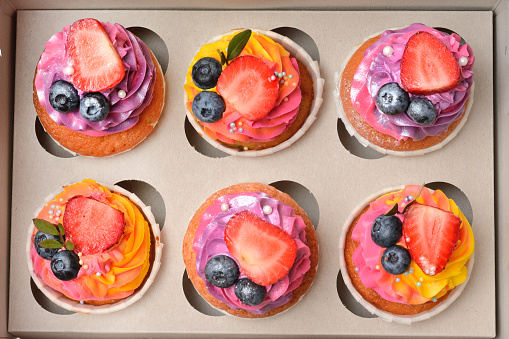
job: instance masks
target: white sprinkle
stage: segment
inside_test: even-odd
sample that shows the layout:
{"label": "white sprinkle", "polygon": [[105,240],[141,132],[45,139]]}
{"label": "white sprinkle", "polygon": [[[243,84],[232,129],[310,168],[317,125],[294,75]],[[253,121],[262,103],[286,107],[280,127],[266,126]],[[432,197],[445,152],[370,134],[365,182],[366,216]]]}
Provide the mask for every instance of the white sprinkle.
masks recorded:
{"label": "white sprinkle", "polygon": [[84,301],[80,301],[80,304],[84,304]]}
{"label": "white sprinkle", "polygon": [[461,57],[459,60],[459,64],[460,66],[464,66],[467,65],[468,61],[468,58],[464,57]]}
{"label": "white sprinkle", "polygon": [[395,278],[396,282],[400,282],[400,278],[396,278],[396,280]]}
{"label": "white sprinkle", "polygon": [[80,260],[79,263],[79,265],[83,265],[83,260]]}
{"label": "white sprinkle", "polygon": [[74,70],[72,66],[68,66],[64,68],[63,71],[64,74],[69,76],[73,74],[74,72]]}
{"label": "white sprinkle", "polygon": [[85,269],[88,269],[88,265],[83,265],[84,270]]}
{"label": "white sprinkle", "polygon": [[229,204],[227,203],[223,203],[221,206],[221,210],[226,212],[227,211],[229,210]]}
{"label": "white sprinkle", "polygon": [[375,268],[376,270],[380,270],[380,266],[378,265],[376,265]]}
{"label": "white sprinkle", "polygon": [[118,94],[118,97],[122,99],[126,97],[127,93],[124,90],[120,89],[117,94]]}
{"label": "white sprinkle", "polygon": [[57,210],[56,214],[57,212],[57,215],[59,215],[63,212],[61,210]]}
{"label": "white sprinkle", "polygon": [[358,272],[359,270],[359,268],[357,267],[355,267],[355,271]]}
{"label": "white sprinkle", "polygon": [[394,51],[392,47],[388,45],[383,48],[383,54],[388,57],[392,55]]}
{"label": "white sprinkle", "polygon": [[265,205],[263,208],[264,215],[265,214],[267,215],[272,213],[272,207],[268,205]]}
{"label": "white sprinkle", "polygon": [[82,253],[80,252],[78,252],[78,256],[81,257],[82,255]]}
{"label": "white sprinkle", "polygon": [[101,272],[97,272],[96,275],[96,276],[100,277],[98,276],[101,276]]}
{"label": "white sprinkle", "polygon": [[274,76],[273,74],[270,78],[270,80],[274,81],[275,80],[276,80],[275,74]]}

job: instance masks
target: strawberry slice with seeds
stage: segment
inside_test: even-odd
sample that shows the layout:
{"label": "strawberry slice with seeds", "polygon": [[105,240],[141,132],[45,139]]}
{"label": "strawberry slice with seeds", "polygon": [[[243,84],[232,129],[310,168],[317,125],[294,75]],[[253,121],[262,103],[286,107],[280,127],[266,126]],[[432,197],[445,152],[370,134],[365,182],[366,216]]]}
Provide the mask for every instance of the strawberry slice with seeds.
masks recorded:
{"label": "strawberry slice with seeds", "polygon": [[246,119],[254,121],[259,120],[266,116],[274,107],[279,94],[279,88],[278,79],[267,65],[261,60],[253,56],[242,56],[233,60],[223,71],[218,80],[216,88],[219,94],[239,113]]}
{"label": "strawberry slice with seeds", "polygon": [[232,216],[227,224],[224,237],[227,247],[231,254],[237,261],[243,273],[247,275],[252,281],[261,286],[266,286],[274,283],[285,276],[293,265],[296,257],[297,247],[295,240],[281,228],[267,222],[256,215],[248,211],[242,211]]}
{"label": "strawberry slice with seeds", "polygon": [[407,92],[418,95],[426,95],[448,91],[457,87],[460,81],[461,71],[458,62],[450,50],[437,38],[431,34],[426,32],[417,32],[407,42],[401,61],[401,83],[403,87]]}
{"label": "strawberry slice with seeds", "polygon": [[432,276],[441,272],[445,267],[454,250],[459,237],[461,221],[459,217],[450,212],[435,207],[418,204],[412,204],[405,213],[402,227],[403,229],[403,237],[412,258],[425,274]]}
{"label": "strawberry slice with seeds", "polygon": [[125,226],[124,213],[106,204],[91,198],[81,196],[77,196],[70,199],[67,203],[63,218],[63,224],[66,239],[74,243],[76,252],[81,252],[85,255],[98,253],[109,248],[118,242],[124,231]]}
{"label": "strawberry slice with seeds", "polygon": [[111,88],[119,83],[123,78],[125,74],[125,68],[121,58],[112,43],[108,35],[99,21],[89,18],[77,21],[70,26],[67,33],[67,53],[69,66],[73,68],[74,72],[71,76],[71,82],[79,89],[86,92],[96,92],[105,90]]}

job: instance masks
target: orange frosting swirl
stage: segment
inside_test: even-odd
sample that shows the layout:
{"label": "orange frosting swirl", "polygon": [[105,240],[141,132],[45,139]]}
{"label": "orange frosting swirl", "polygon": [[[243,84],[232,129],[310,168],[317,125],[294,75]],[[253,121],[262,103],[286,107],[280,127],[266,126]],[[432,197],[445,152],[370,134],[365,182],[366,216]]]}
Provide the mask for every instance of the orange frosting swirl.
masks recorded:
{"label": "orange frosting swirl", "polygon": [[137,206],[127,198],[108,189],[92,180],[87,179],[82,182],[65,187],[63,192],[59,194],[52,200],[44,205],[43,209],[38,213],[38,218],[44,219],[54,224],[62,222],[67,201],[73,197],[80,195],[97,200],[123,212],[125,221],[125,227],[124,232],[117,244],[100,253],[79,256],[83,263],[77,277],[69,281],[62,281],[56,278],[51,270],[50,260],[46,260],[38,255],[33,244],[33,239],[37,231],[35,228],[32,238],[31,255],[35,273],[42,279],[44,283],[71,299],[80,301],[93,300],[108,300],[123,299],[130,295],[140,286],[149,270],[150,264],[149,260],[151,243],[151,236],[149,224]]}

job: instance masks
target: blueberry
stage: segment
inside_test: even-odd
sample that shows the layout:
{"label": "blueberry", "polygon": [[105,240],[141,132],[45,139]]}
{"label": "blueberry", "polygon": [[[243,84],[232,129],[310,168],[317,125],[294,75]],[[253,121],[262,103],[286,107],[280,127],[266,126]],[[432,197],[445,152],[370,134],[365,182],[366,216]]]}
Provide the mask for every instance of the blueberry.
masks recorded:
{"label": "blueberry", "polygon": [[75,111],[78,109],[80,102],[79,94],[75,87],[70,83],[66,81],[62,80],[57,80],[51,85],[49,92],[49,102],[52,107],[57,111],[61,113],[67,113]]}
{"label": "blueberry", "polygon": [[247,278],[239,279],[235,285],[234,290],[235,294],[243,304],[250,306],[256,306],[262,303],[265,299],[267,293],[266,288],[255,283]]}
{"label": "blueberry", "polygon": [[38,231],[35,236],[34,239],[34,244],[36,251],[42,258],[47,260],[51,260],[54,255],[59,251],[59,249],[47,248],[41,247],[39,244],[41,241],[50,239],[53,240],[61,241],[59,236],[57,235],[52,235],[44,233],[40,231]]}
{"label": "blueberry", "polygon": [[431,101],[426,98],[420,97],[415,97],[411,102],[409,106],[407,111],[407,115],[415,122],[419,124],[424,126],[432,124],[435,120],[437,116],[437,112],[435,106],[431,102]]}
{"label": "blueberry", "polygon": [[192,110],[194,115],[201,121],[207,123],[212,123],[217,121],[221,119],[226,107],[223,98],[218,94],[214,92],[208,91],[204,91],[197,94],[194,99],[192,105]]}
{"label": "blueberry", "polygon": [[411,257],[409,251],[405,248],[398,245],[394,245],[387,248],[383,253],[381,259],[381,264],[386,272],[394,275],[398,275],[403,273],[407,270],[410,265],[411,261]]}
{"label": "blueberry", "polygon": [[233,259],[225,255],[216,255],[210,259],[207,263],[205,267],[205,275],[208,282],[213,285],[217,287],[224,288],[232,286],[237,280],[240,274],[238,265],[236,263]]}
{"label": "blueberry", "polygon": [[379,215],[374,221],[372,225],[371,233],[371,237],[374,243],[382,247],[388,247],[396,244],[402,235],[402,223],[399,218],[395,216],[391,216]]}
{"label": "blueberry", "polygon": [[400,114],[404,112],[408,109],[410,102],[409,94],[396,83],[396,82],[392,82],[384,85],[380,88],[376,96],[376,104],[378,108],[381,112],[391,116]]}
{"label": "blueberry", "polygon": [[213,58],[209,57],[205,57],[198,60],[194,65],[192,69],[192,78],[197,87],[204,89],[209,89],[215,87],[217,83],[218,79],[222,72],[222,67],[219,61]]}
{"label": "blueberry", "polygon": [[104,120],[108,114],[110,110],[110,104],[108,100],[102,93],[96,92],[85,93],[80,102],[80,113],[82,117],[92,122],[98,122]]}
{"label": "blueberry", "polygon": [[80,260],[78,256],[75,252],[67,250],[62,250],[55,254],[51,260],[51,269],[56,278],[60,280],[65,281],[71,280],[76,278],[80,269],[81,265],[79,263]]}

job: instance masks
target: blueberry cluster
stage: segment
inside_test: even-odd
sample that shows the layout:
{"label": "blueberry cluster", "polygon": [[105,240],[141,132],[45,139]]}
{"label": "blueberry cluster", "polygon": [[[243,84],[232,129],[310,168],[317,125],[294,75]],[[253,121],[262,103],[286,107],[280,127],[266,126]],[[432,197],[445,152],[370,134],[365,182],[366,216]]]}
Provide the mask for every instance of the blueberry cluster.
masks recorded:
{"label": "blueberry cluster", "polygon": [[239,279],[240,271],[236,261],[225,255],[216,255],[208,261],[205,267],[205,276],[208,282],[214,286],[221,288],[226,288],[235,285],[234,290],[236,297],[244,304],[250,306],[256,306],[260,304],[265,300],[266,294],[266,288],[255,283],[248,278]]}
{"label": "blueberry cluster", "polygon": [[402,223],[399,218],[393,215],[389,216],[385,215],[379,215],[372,224],[371,237],[374,243],[381,247],[385,247],[386,248],[381,257],[381,265],[389,274],[398,275],[404,273],[410,265],[411,261],[411,257],[409,251],[405,248],[396,244],[402,236]]}
{"label": "blueberry cluster", "polygon": [[[215,92],[209,91],[203,91],[198,93],[193,100],[192,107],[193,114],[201,121],[207,123],[212,123],[221,119],[226,107],[224,100],[220,95]],[[207,90],[215,87],[222,72],[222,67],[220,62],[213,58],[209,57],[205,57],[198,60],[194,65],[192,69],[192,78],[195,85],[201,89]]]}
{"label": "blueberry cluster", "polygon": [[429,99],[422,97],[416,97],[410,100],[409,94],[395,82],[391,82],[382,86],[377,93],[375,101],[378,108],[382,113],[392,116],[400,114],[405,112],[413,121],[420,125],[425,126],[432,124],[436,120],[437,114],[437,110]]}
{"label": "blueberry cluster", "polygon": [[86,119],[92,122],[98,122],[104,120],[110,111],[110,103],[106,97],[100,92],[92,92],[84,94],[82,98],[80,99],[78,92],[74,85],[64,80],[59,80],[54,82],[50,88],[49,95],[49,103],[55,110],[61,113],[68,113],[73,112],[79,109],[81,116]]}
{"label": "blueberry cluster", "polygon": [[41,246],[40,242],[47,240],[61,241],[60,236],[48,234],[38,231],[34,238],[34,246],[39,256],[46,260],[51,260],[50,268],[57,279],[64,281],[75,279],[78,275],[80,268],[81,268],[79,256],[73,251],[65,249],[66,250],[61,250],[58,248],[48,248]]}

